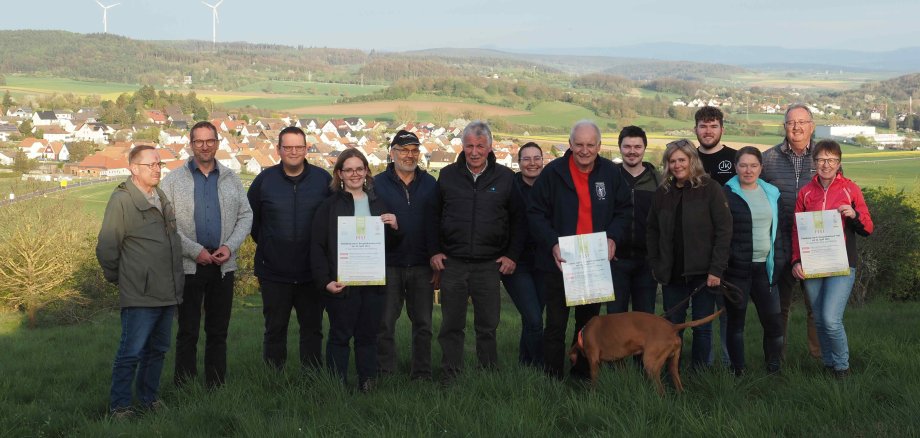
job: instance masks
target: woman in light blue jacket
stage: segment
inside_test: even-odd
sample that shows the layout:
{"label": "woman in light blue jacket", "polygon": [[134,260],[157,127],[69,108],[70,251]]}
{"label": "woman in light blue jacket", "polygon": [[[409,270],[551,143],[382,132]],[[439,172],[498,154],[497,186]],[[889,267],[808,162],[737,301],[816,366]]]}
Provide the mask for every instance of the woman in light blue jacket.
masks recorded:
{"label": "woman in light blue jacket", "polygon": [[782,228],[779,223],[780,193],[777,188],[759,178],[762,168],[762,156],[759,150],[751,146],[745,146],[737,152],[735,162],[736,175],[723,187],[733,219],[733,231],[729,261],[725,276],[727,281],[739,287],[742,293],[741,299],[734,303],[726,299],[727,327],[727,344],[732,370],[739,377],[745,370],[744,347],[744,325],[748,300],[754,301],[764,333],[763,348],[767,371],[771,373],[779,373],[783,342],[783,332],[779,296],[774,287],[785,262],[781,241]]}

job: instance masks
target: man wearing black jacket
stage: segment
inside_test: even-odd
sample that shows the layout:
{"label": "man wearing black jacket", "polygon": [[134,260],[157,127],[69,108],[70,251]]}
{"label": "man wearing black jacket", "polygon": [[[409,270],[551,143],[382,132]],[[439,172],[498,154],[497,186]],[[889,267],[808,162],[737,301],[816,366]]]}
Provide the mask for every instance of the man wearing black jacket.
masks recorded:
{"label": "man wearing black jacket", "polygon": [[523,245],[523,235],[517,231],[524,223],[523,203],[513,187],[514,173],[507,167],[497,164],[492,148],[492,135],[487,123],[475,121],[465,127],[462,135],[463,151],[456,162],[444,168],[439,177],[440,216],[439,251],[430,258],[431,268],[441,272],[441,294],[442,324],[438,339],[442,349],[442,380],[448,384],[462,369],[467,306],[467,299],[472,298],[477,357],[481,368],[496,368],[498,359],[496,337],[500,307],[500,274],[512,274]]}
{"label": "man wearing black jacket", "polygon": [[387,247],[386,262],[386,297],[378,340],[378,369],[381,374],[395,373],[397,369],[397,356],[395,340],[395,327],[405,301],[407,314],[412,324],[412,351],[410,379],[431,379],[431,340],[432,336],[433,280],[428,254],[428,228],[437,226],[433,219],[437,217],[435,206],[437,199],[437,183],[433,177],[418,167],[420,141],[415,134],[401,129],[393,137],[390,147],[390,162],[385,171],[375,176],[374,185],[376,194],[396,216],[402,230],[406,230],[399,244]]}
{"label": "man wearing black jacket", "polygon": [[[622,241],[630,224],[632,205],[629,186],[624,182],[621,169],[612,162],[598,155],[601,148],[601,132],[594,122],[583,120],[573,126],[569,141],[569,149],[564,156],[550,162],[537,180],[531,193],[531,204],[528,210],[528,218],[532,233],[541,241],[542,248],[537,257],[537,268],[546,271],[546,326],[544,330],[544,342],[545,370],[549,375],[559,379],[563,378],[565,348],[564,338],[569,316],[561,270],[562,261],[558,243],[559,237],[600,232],[606,233],[608,244],[608,259],[613,259],[617,249],[617,243]],[[579,331],[591,318],[599,313],[600,303],[575,306],[575,339]],[[582,357],[572,370],[572,375],[587,379],[587,361]]]}
{"label": "man wearing black jacket", "polygon": [[618,140],[622,164],[617,164],[623,181],[629,188],[633,205],[632,216],[624,241],[617,246],[616,257],[612,265],[612,271],[616,300],[607,304],[607,314],[627,312],[631,301],[633,311],[654,313],[656,296],[658,285],[653,277],[647,259],[645,236],[648,215],[652,197],[661,181],[661,176],[653,164],[643,161],[647,145],[647,136],[642,128],[635,126],[627,126],[621,130]]}
{"label": "man wearing black jacket", "polygon": [[317,368],[321,363],[323,305],[311,277],[309,253],[313,216],[319,205],[329,196],[331,176],[324,170],[305,161],[306,141],[304,132],[298,127],[288,127],[279,133],[279,149],[282,162],[263,171],[254,179],[247,194],[253,213],[252,237],[257,245],[255,256],[255,274],[259,280],[263,303],[263,315],[265,319],[265,330],[263,340],[263,358],[265,362],[279,370],[283,369],[287,356],[287,332],[292,308],[296,309],[300,332],[300,360],[303,367]]}

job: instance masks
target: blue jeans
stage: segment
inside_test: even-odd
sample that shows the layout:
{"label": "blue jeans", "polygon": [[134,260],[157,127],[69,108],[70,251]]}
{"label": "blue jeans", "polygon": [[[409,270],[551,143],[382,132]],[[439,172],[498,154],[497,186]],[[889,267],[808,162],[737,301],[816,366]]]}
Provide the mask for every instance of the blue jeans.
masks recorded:
{"label": "blue jeans", "polygon": [[501,277],[506,290],[520,313],[522,326],[519,348],[519,363],[527,365],[532,365],[542,369],[543,365],[543,311],[545,303],[545,286],[543,278],[543,273],[528,266],[518,265],[513,274]]}
{"label": "blue jeans", "polygon": [[629,304],[632,300],[632,310],[647,313],[654,313],[657,285],[651,273],[651,269],[646,259],[619,259],[612,262],[612,276],[616,300],[606,303],[607,314],[625,312],[629,310]]}
{"label": "blue jeans", "polygon": [[[705,287],[694,295],[689,303],[685,302],[679,306],[676,305],[688,297],[695,288],[706,281],[706,275],[688,277],[685,282],[663,285],[663,302],[665,311],[668,312],[675,308],[666,318],[673,323],[678,324],[685,322],[688,305],[692,305],[691,312],[692,321],[701,319],[714,313],[716,295],[712,293]],[[712,327],[711,323],[692,328],[693,336],[691,358],[691,366],[696,367],[705,367],[710,365],[709,359],[712,347]],[[677,334],[683,339],[683,330]]]}
{"label": "blue jeans", "polygon": [[815,316],[815,323],[823,361],[825,366],[832,367],[836,370],[845,370],[849,368],[849,361],[848,343],[843,322],[843,316],[855,279],[855,268],[851,267],[849,275],[810,279],[804,281],[805,289]]}
{"label": "blue jeans", "polygon": [[127,307],[121,309],[121,317],[122,333],[118,350],[113,364],[112,381],[110,396],[110,410],[130,408],[132,404],[132,382],[136,380],[137,396],[141,405],[148,406],[157,400],[159,386],[165,355],[170,346],[172,322],[176,306],[166,306],[162,307]]}

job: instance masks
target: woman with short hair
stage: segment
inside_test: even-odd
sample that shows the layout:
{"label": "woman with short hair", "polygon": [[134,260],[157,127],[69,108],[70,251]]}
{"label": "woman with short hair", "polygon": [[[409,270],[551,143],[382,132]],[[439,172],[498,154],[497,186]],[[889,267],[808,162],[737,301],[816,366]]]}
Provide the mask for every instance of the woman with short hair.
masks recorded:
{"label": "woman with short hair", "polygon": [[849,266],[849,274],[817,278],[807,278],[802,266],[797,227],[792,227],[792,271],[794,276],[804,280],[805,290],[813,309],[823,363],[838,379],[849,376],[849,357],[848,342],[843,323],[843,316],[855,279],[857,256],[855,244],[855,235],[869,236],[873,231],[874,225],[860,188],[852,181],[844,177],[840,170],[842,152],[839,144],[830,140],[822,140],[813,147],[812,154],[817,173],[811,181],[798,192],[795,209],[795,213],[828,210],[836,210],[841,215]]}

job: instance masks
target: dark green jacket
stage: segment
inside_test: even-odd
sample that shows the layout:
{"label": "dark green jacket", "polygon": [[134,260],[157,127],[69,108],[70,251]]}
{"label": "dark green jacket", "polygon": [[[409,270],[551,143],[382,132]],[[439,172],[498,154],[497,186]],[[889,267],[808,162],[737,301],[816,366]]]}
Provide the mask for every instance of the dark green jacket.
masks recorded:
{"label": "dark green jacket", "polygon": [[[678,274],[683,276],[704,275],[709,274],[722,278],[727,267],[732,233],[732,217],[724,194],[720,185],[706,175],[704,178],[705,184],[697,187],[680,189],[670,188],[664,185],[659,187],[653,197],[648,219],[648,227],[646,236],[649,262],[656,280],[662,284],[669,284],[673,274],[675,246],[674,242],[675,228],[681,225],[684,253],[684,272]],[[675,220],[678,204],[682,204],[682,224],[676,224]]]}
{"label": "dark green jacket", "polygon": [[130,179],[118,185],[111,196],[106,209],[96,248],[96,255],[107,281],[118,284],[120,307],[162,307],[181,303],[184,283],[181,240],[177,232],[173,206],[160,189],[156,187],[163,209],[162,213],[152,205]]}

